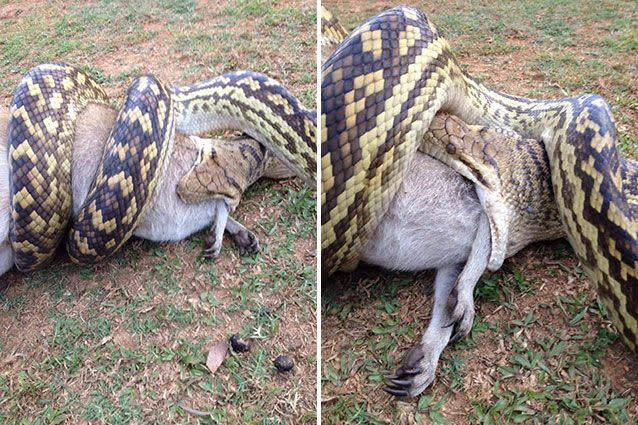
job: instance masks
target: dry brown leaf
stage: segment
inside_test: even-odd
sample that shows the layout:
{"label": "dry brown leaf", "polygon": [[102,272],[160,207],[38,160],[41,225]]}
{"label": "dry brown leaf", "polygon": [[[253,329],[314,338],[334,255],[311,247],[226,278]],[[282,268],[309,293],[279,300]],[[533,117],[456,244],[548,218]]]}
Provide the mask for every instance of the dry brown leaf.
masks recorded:
{"label": "dry brown leaf", "polygon": [[213,375],[223,362],[224,359],[228,350],[229,345],[227,341],[220,341],[210,348],[207,358],[206,366]]}

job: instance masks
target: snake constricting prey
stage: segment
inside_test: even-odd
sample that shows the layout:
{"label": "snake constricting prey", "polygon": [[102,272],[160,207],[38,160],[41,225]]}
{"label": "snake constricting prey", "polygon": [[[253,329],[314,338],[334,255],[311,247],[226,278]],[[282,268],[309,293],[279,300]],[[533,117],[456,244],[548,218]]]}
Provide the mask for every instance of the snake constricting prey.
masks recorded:
{"label": "snake constricting prey", "polygon": [[[186,87],[166,86],[151,75],[140,77],[132,85],[107,141],[90,190],[77,215],[71,219],[71,158],[78,114],[91,105],[107,105],[108,99],[97,83],[81,70],[65,64],[53,63],[38,66],[29,71],[16,90],[10,106],[8,132],[11,202],[11,224],[9,234],[17,268],[26,272],[47,263],[72,222],[66,246],[72,259],[80,263],[92,263],[113,253],[132,235],[151,205],[172,150],[174,135],[195,135],[223,129],[236,129],[244,132],[269,149],[290,169],[310,183],[315,179],[316,113],[304,108],[293,95],[278,82],[264,75],[247,71],[239,71]],[[207,146],[208,153],[215,149]]]}
{"label": "snake constricting prey", "polygon": [[[477,233],[487,235],[490,256],[478,259],[482,247],[473,245],[466,264],[480,265],[451,272],[452,285],[447,285],[448,309],[453,324],[465,321],[456,312],[461,299],[471,298],[473,286],[462,283],[476,281],[485,268],[495,269],[519,246],[529,243],[528,237],[540,236],[538,227],[530,227],[528,219],[539,221],[544,213],[557,228],[538,239],[558,237],[563,231],[610,312],[613,321],[627,345],[635,351],[638,335],[637,163],[619,156],[615,127],[608,104],[598,95],[581,95],[551,100],[533,100],[495,92],[474,80],[457,65],[447,43],[421,11],[400,6],[377,15],[354,30],[325,62],[322,71],[322,112],[321,155],[322,191],[322,266],[326,276],[338,270],[351,270],[363,256],[370,255],[370,239],[384,221],[384,214],[396,214],[395,199],[403,181],[418,150],[438,158],[475,183],[488,223],[480,224]],[[423,347],[409,353],[387,390],[396,395],[416,395],[432,381],[422,377],[428,368],[436,367],[439,350],[430,365]],[[446,311],[446,302],[438,302],[439,284],[435,291],[434,323],[437,310]],[[452,113],[460,118],[434,118],[438,112]]]}

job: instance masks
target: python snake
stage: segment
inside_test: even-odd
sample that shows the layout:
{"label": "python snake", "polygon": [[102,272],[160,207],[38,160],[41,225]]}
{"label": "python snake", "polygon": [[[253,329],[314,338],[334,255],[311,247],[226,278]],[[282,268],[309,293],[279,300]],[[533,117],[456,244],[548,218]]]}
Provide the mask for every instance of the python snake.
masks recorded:
{"label": "python snake", "polygon": [[18,86],[11,101],[8,136],[11,183],[11,209],[12,223],[9,236],[15,255],[15,264],[20,271],[34,270],[48,263],[72,221],[67,240],[67,250],[72,260],[78,263],[92,263],[112,254],[133,234],[136,225],[144,215],[154,195],[171,150],[175,131],[187,134],[197,134],[226,129],[238,129],[250,135],[266,146],[289,167],[308,182],[312,182],[316,174],[315,143],[316,118],[280,83],[264,75],[248,71],[233,72],[201,83],[183,87],[166,86],[152,75],[141,76],[132,84],[105,147],[92,187],[78,215],[71,220],[71,172],[70,165],[76,117],[89,102],[108,103],[107,95],[90,76],[75,67],[60,63],[39,65],[29,71]]}
{"label": "python snake", "polygon": [[207,140],[206,144],[200,144],[198,156],[194,165],[180,180],[176,188],[176,192],[182,201],[188,204],[192,204],[214,199],[221,199],[225,201],[231,213],[235,210],[247,188],[262,177],[279,179],[293,176],[292,172],[280,161],[273,157],[271,153],[255,140],[242,138],[236,141],[223,139]]}
{"label": "python snake", "polygon": [[329,10],[322,6],[321,13],[321,45],[331,47],[339,44],[347,37],[348,33],[338,20]]}
{"label": "python snake", "polygon": [[638,275],[637,168],[635,162],[623,160],[618,152],[616,131],[609,107],[600,96],[586,94],[551,100],[533,100],[493,91],[473,79],[458,66],[448,44],[423,13],[413,8],[397,7],[375,16],[354,30],[328,59],[322,69],[321,165],[322,179],[322,267],[326,274],[353,269],[368,238],[378,224],[400,185],[406,168],[418,148],[423,150],[424,136],[438,111],[455,114],[467,123],[515,132],[523,137],[541,141],[547,153],[556,205],[568,239],[588,276],[596,285],[614,323],[628,346],[636,352],[638,341]]}

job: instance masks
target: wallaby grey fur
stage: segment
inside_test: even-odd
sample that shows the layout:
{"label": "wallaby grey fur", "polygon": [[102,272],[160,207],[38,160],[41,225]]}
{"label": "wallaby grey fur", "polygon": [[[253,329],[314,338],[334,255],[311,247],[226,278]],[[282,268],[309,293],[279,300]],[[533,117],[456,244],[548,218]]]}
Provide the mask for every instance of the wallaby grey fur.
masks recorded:
{"label": "wallaby grey fur", "polygon": [[[135,232],[136,236],[154,241],[176,241],[181,240],[211,224],[212,238],[207,238],[208,253],[218,254],[221,246],[224,229],[229,233],[242,252],[255,252],[260,249],[255,235],[230,217],[227,205],[224,200],[212,200],[194,204],[185,204],[178,196],[175,189],[180,179],[195,163],[199,150],[195,142],[185,136],[176,134],[173,152],[152,205]],[[116,111],[103,105],[89,104],[78,117],[76,127],[76,136],[72,164],[73,212],[76,214],[86,198],[94,175],[100,162],[103,149],[116,117]],[[13,266],[13,254],[8,238],[10,224],[8,154],[6,131],[8,115],[8,109],[0,107],[0,276]]]}
{"label": "wallaby grey fur", "polygon": [[392,270],[413,271],[436,269],[434,303],[431,321],[419,344],[407,353],[402,366],[398,368],[395,376],[391,377],[386,391],[397,396],[416,396],[433,382],[440,354],[447,345],[467,335],[471,329],[474,317],[473,289],[486,269],[491,250],[489,223],[479,201],[474,185],[447,166],[425,154],[417,153],[407,173],[403,185],[380,224],[368,242],[363,253],[363,261]]}

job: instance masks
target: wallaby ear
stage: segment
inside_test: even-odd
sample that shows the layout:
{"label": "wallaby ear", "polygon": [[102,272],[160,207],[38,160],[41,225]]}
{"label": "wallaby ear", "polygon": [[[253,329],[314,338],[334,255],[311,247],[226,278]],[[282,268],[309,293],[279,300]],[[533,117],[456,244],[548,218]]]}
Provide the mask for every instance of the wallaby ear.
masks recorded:
{"label": "wallaby ear", "polygon": [[197,146],[197,148],[202,149],[205,144],[207,139],[202,138],[194,135],[189,135],[188,137],[191,142]]}
{"label": "wallaby ear", "polygon": [[196,159],[194,165],[201,163],[203,158],[205,154],[205,143],[203,143],[203,139],[199,137],[190,135],[188,138],[197,148],[198,150],[198,154]]}
{"label": "wallaby ear", "polygon": [[194,145],[198,148],[198,155],[194,164],[197,165],[201,163],[204,158],[208,157],[212,158],[216,157],[217,153],[214,147],[211,139],[201,138],[197,136],[190,135],[189,138]]}

